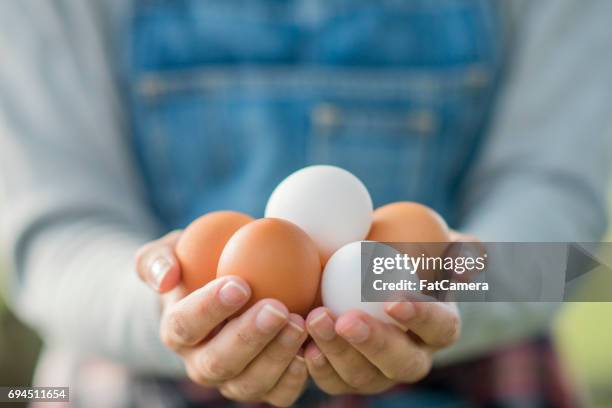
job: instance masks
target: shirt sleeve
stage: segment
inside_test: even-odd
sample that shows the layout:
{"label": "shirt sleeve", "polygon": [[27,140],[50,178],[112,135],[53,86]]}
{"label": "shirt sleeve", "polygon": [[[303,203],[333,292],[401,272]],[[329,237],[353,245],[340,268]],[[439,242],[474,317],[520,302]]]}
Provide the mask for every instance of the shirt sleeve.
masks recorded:
{"label": "shirt sleeve", "polygon": [[40,332],[49,346],[58,346],[81,353],[100,355],[120,361],[137,371],[172,374],[180,372],[180,362],[161,344],[158,333],[159,297],[139,281],[133,268],[133,254],[140,245],[156,236],[159,230],[144,201],[138,177],[132,167],[121,103],[114,74],[106,21],[111,19],[102,2],[24,0],[16,2],[3,2],[0,8],[0,206],[0,228],[5,259],[9,262],[10,282],[7,297],[17,313]]}
{"label": "shirt sleeve", "polygon": [[[465,187],[463,222],[460,229],[474,234],[484,241],[531,242],[590,242],[600,240],[607,224],[606,195],[612,160],[612,51],[612,2],[601,0],[578,2],[571,0],[547,0],[535,2],[511,2],[514,17],[506,78],[498,98],[487,143]],[[463,336],[459,344],[441,355],[440,360],[456,359],[489,349],[501,343],[520,339],[547,328],[560,305],[551,303],[462,303],[460,307],[464,322]]]}

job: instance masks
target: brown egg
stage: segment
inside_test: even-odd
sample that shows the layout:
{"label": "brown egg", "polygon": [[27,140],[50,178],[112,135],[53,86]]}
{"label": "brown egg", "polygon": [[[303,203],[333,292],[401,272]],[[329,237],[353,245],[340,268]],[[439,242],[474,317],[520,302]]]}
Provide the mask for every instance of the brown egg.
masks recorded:
{"label": "brown egg", "polygon": [[[381,207],[375,210],[373,216],[373,222],[367,239],[380,242],[412,243],[416,245],[392,245],[398,250],[416,256],[423,254],[430,256],[441,256],[446,249],[450,238],[448,226],[441,216],[431,208],[415,202],[396,202]],[[432,274],[424,271],[419,271],[419,275],[423,278],[432,278]],[[425,243],[441,243],[429,245]]]}
{"label": "brown egg", "polygon": [[[313,310],[318,307],[323,306],[322,295],[321,289],[321,285],[319,285],[316,292],[315,299],[310,309]],[[322,271],[325,269],[324,265],[322,265]]]}
{"label": "brown egg", "polygon": [[266,298],[275,298],[285,304],[290,311],[305,316],[313,305],[320,281],[321,267],[319,256],[316,246],[305,232],[290,222],[273,218],[264,218],[252,222],[240,229],[231,237],[221,255],[217,276],[234,275],[240,276],[249,283],[253,294],[249,302],[243,309],[247,308],[259,300]]}
{"label": "brown egg", "polygon": [[177,244],[176,253],[181,266],[182,282],[189,293],[203,286],[216,277],[218,262],[223,249],[230,238],[236,231],[253,220],[250,216],[235,211],[219,211],[209,213],[195,220],[183,232]]}

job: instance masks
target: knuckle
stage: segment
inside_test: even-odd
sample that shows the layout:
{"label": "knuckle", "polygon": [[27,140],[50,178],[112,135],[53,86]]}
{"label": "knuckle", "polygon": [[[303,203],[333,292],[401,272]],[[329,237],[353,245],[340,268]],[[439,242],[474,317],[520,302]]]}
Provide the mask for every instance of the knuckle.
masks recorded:
{"label": "knuckle", "polygon": [[192,336],[189,330],[183,313],[175,308],[166,315],[164,327],[163,331],[167,341],[172,345],[176,345],[177,343],[181,343],[189,345],[195,343],[197,339]]}
{"label": "knuckle", "polygon": [[209,353],[204,354],[199,364],[199,372],[202,377],[203,378],[208,381],[221,381],[228,380],[234,377],[238,374],[235,369],[228,365],[214,353]]}
{"label": "knuckle", "polygon": [[237,338],[238,342],[242,345],[250,348],[257,347],[261,344],[262,340],[258,334],[251,330],[247,330],[243,329],[237,332]]}

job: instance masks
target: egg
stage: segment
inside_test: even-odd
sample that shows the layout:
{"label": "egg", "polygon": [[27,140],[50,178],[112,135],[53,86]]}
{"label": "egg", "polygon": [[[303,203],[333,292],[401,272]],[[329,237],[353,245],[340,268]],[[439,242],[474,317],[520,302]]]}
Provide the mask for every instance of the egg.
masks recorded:
{"label": "egg", "polygon": [[[356,309],[361,310],[384,322],[398,324],[384,310],[384,302],[365,302],[361,300],[361,253],[362,247],[361,242],[353,242],[344,246],[332,255],[324,268],[321,284],[321,292],[323,305],[328,308],[337,316]],[[375,256],[388,257],[394,257],[399,253],[389,245],[379,244],[364,246],[371,252],[364,254],[370,258]],[[408,280],[415,280],[407,273],[402,277]]]}
{"label": "egg", "polygon": [[313,305],[320,281],[321,267],[319,256],[316,246],[306,233],[294,224],[284,220],[271,218],[264,218],[252,222],[239,229],[229,240],[222,251],[216,276],[236,275],[246,280],[252,290],[252,297],[243,310],[260,300],[266,298],[275,298],[285,304],[290,311],[305,316]]}
{"label": "egg", "polygon": [[[380,207],[374,211],[372,226],[368,235],[367,239],[373,241],[395,243],[410,243],[415,245],[398,244],[393,247],[402,252],[409,253],[413,256],[418,256],[422,254],[433,257],[442,255],[446,249],[450,240],[449,229],[443,218],[431,208],[415,202],[396,202]],[[433,271],[420,270],[419,275],[425,279],[432,279],[434,275]]]}
{"label": "egg", "polygon": [[374,211],[372,225],[368,235],[368,240],[372,240],[382,242],[448,242],[450,238],[448,226],[441,216],[432,209],[424,205],[414,202],[396,202],[380,207]]}
{"label": "egg", "polygon": [[365,239],[371,226],[373,206],[369,192],[361,181],[351,173],[338,167],[326,165],[317,165],[304,168],[290,175],[278,185],[270,197],[265,210],[266,217],[281,218],[296,224],[310,236],[317,246],[323,264],[338,249],[348,243]]}
{"label": "egg", "polygon": [[252,217],[238,212],[230,211],[219,211],[209,213],[195,220],[183,231],[176,247],[176,254],[180,264],[183,284],[187,291],[191,292],[203,286],[216,277],[219,258],[227,242],[234,233],[243,226],[253,221]]}

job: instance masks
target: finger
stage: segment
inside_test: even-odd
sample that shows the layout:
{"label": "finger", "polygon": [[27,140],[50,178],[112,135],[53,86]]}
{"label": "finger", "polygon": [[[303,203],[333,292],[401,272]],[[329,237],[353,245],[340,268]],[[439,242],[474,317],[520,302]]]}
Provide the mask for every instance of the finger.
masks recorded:
{"label": "finger", "polygon": [[182,299],[170,304],[164,308],[160,329],[161,338],[165,345],[178,352],[195,345],[204,339],[221,323],[241,308],[249,299],[251,292],[247,283],[239,277],[227,276],[213,281]]}
{"label": "finger", "polygon": [[187,371],[195,382],[212,383],[224,381],[234,378],[243,371],[248,364],[270,343],[287,323],[289,314],[286,307],[279,301],[271,299],[265,299],[257,303],[243,314],[227,323],[217,334],[201,347],[194,349],[187,358]]}
{"label": "finger", "polygon": [[378,394],[388,389],[396,383],[380,374],[366,385],[355,388],[347,384],[339,375],[335,369],[313,341],[306,347],[305,356],[308,371],[319,388],[328,394],[332,395],[353,394]]}
{"label": "finger", "polygon": [[274,406],[281,407],[288,407],[294,404],[296,400],[300,397],[306,385],[308,377],[308,374],[305,362],[303,357],[296,355],[274,388],[265,396],[264,401]]}
{"label": "finger", "polygon": [[339,395],[356,392],[356,391],[343,381],[335,370],[314,342],[310,342],[306,348],[304,355],[307,368],[314,381],[321,390],[330,395]]}
{"label": "finger", "polygon": [[360,388],[370,383],[380,375],[378,369],[371,364],[364,356],[352,347],[342,338],[336,334],[334,327],[334,320],[330,312],[326,308],[322,307],[311,312],[307,319],[307,326],[309,332],[319,348],[343,380],[350,386],[354,388]]}
{"label": "finger", "polygon": [[141,279],[155,290],[161,293],[167,292],[177,286],[180,281],[180,269],[178,261],[174,253],[174,248],[180,236],[180,231],[174,231],[157,240],[149,243],[138,250],[135,257],[135,262],[137,273]]}
{"label": "finger", "polygon": [[389,316],[418,336],[426,344],[434,348],[442,348],[453,344],[459,339],[461,328],[461,320],[455,303],[434,302],[393,302],[385,305],[385,310]]}
{"label": "finger", "polygon": [[484,263],[484,269],[475,267],[470,269],[466,268],[458,269],[454,271],[450,272],[451,277],[457,281],[466,282],[470,282],[486,269],[487,253],[485,245],[476,237],[472,235],[464,234],[453,231],[451,234],[451,240],[453,241],[448,247],[444,255],[447,258],[451,258],[480,259],[480,262]]}
{"label": "finger", "polygon": [[288,323],[281,331],[246,368],[243,372],[236,377],[226,382],[223,386],[232,395],[238,396],[242,399],[252,401],[260,399],[274,387],[293,360],[307,336],[304,326],[304,321],[302,317],[296,314],[290,314]]}
{"label": "finger", "polygon": [[450,241],[453,242],[480,242],[480,241],[475,235],[462,233],[458,231],[454,230],[450,230],[449,233]]}
{"label": "finger", "polygon": [[339,335],[345,339],[371,362],[388,378],[398,382],[413,383],[423,378],[431,368],[431,360],[430,353],[425,348],[414,343],[409,336],[394,325],[382,322],[361,311],[351,311],[341,316],[336,323],[335,327]]}

